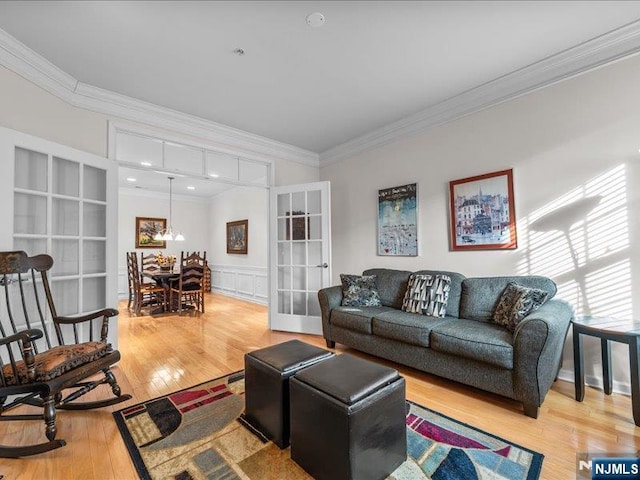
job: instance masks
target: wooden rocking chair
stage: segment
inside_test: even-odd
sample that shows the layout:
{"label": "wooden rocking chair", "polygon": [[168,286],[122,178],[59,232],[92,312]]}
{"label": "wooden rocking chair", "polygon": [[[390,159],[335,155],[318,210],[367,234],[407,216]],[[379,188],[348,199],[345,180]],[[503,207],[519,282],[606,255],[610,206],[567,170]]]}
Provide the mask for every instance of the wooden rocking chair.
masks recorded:
{"label": "wooden rocking chair", "polygon": [[[54,305],[47,273],[53,265],[53,259],[48,255],[27,256],[24,251],[0,252],[0,284],[4,301],[0,309],[0,358],[2,362],[0,369],[0,421],[41,419],[45,421],[47,442],[26,446],[0,446],[0,457],[13,458],[42,453],[66,445],[64,440],[56,439],[56,409],[80,410],[97,408],[116,404],[130,399],[131,395],[123,394],[110,367],[120,360],[120,353],[107,343],[109,319],[119,314],[117,310],[109,308],[82,315],[58,316]],[[73,402],[101,384],[108,384],[113,394],[110,398],[98,401]],[[21,405],[31,405],[42,409],[41,413],[5,415],[5,412]],[[94,379],[89,379],[98,373],[102,374]],[[88,341],[80,341],[87,336]]]}

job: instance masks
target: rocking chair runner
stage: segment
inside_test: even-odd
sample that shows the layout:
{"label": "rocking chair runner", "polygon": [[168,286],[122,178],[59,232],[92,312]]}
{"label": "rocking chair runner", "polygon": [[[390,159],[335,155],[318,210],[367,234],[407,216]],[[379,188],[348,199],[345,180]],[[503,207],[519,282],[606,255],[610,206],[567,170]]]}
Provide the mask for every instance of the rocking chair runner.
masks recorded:
{"label": "rocking chair runner", "polygon": [[[56,439],[56,409],[80,410],[103,407],[129,400],[131,395],[123,395],[111,368],[120,358],[120,353],[107,343],[109,319],[117,315],[117,310],[109,308],[82,315],[58,316],[54,305],[47,274],[54,262],[49,255],[28,256],[24,251],[10,252],[0,252],[0,282],[4,303],[0,309],[0,358],[2,362],[0,369],[0,421],[41,419],[45,421],[47,442],[26,446],[0,446],[0,457],[13,458],[41,453],[66,445],[64,440]],[[107,383],[115,396],[104,400],[80,403],[74,401],[98,386]],[[32,405],[42,409],[42,413],[5,415],[5,412],[21,405]],[[99,379],[88,379],[101,371]],[[88,341],[80,342],[83,335],[88,335]],[[62,392],[68,389],[74,389],[65,396]]]}

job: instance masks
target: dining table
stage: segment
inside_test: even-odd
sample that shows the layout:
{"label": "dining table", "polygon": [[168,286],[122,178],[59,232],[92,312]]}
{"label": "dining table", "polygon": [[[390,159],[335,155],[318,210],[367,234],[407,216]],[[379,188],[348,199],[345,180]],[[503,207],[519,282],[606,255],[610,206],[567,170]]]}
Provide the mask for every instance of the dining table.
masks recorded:
{"label": "dining table", "polygon": [[[152,279],[156,284],[163,287],[165,292],[165,301],[160,309],[153,310],[151,314],[157,314],[178,311],[178,306],[177,302],[169,302],[171,281],[176,280],[180,277],[180,273],[179,269],[172,269],[170,270],[165,270],[143,271],[142,274],[143,277]],[[188,308],[187,306],[183,305],[183,308]]]}

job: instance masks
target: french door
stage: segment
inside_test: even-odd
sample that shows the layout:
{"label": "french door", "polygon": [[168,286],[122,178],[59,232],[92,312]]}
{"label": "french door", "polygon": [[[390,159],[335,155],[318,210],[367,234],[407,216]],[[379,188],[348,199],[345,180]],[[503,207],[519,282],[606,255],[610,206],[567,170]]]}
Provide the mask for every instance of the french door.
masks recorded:
{"label": "french door", "polygon": [[270,272],[269,323],[270,329],[316,334],[320,334],[322,330],[319,304],[317,296],[318,290],[330,285],[331,277],[330,212],[330,182],[313,183],[281,187],[273,187],[270,192]]}
{"label": "french door", "polygon": [[[116,265],[117,245],[117,170],[114,162],[85,152],[6,128],[0,128],[0,157],[3,169],[0,178],[0,226],[0,250],[24,250],[29,256],[47,252],[54,258],[54,264],[50,276],[52,292],[58,315],[72,315],[117,305]],[[117,329],[115,323],[109,331],[109,341],[117,347]]]}

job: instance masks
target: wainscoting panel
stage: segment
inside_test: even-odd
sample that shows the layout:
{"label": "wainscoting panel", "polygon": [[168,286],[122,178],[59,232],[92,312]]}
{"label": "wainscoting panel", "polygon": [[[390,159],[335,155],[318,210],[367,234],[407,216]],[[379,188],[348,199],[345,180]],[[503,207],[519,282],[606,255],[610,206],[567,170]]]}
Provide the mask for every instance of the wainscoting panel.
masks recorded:
{"label": "wainscoting panel", "polygon": [[120,299],[128,297],[128,285],[127,272],[125,268],[125,270],[119,269],[118,274],[118,298]]}
{"label": "wainscoting panel", "polygon": [[227,265],[219,265],[209,264],[212,274],[212,291],[266,305],[268,302],[268,271],[266,267]]}

